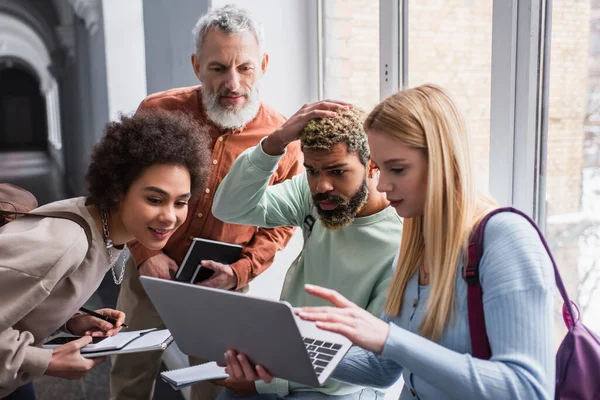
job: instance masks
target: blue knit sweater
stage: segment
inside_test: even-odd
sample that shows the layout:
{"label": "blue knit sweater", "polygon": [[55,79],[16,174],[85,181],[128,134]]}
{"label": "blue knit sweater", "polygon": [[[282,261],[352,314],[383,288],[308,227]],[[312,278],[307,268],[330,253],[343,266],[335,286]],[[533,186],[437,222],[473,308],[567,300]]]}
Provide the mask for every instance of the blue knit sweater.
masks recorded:
{"label": "blue knit sweater", "polygon": [[[467,285],[459,273],[456,280],[456,316],[447,327],[438,343],[419,336],[419,327],[423,319],[430,287],[418,285],[418,273],[408,282],[399,317],[384,316],[391,326],[382,354],[378,356],[358,347],[352,348],[334,373],[335,379],[366,386],[388,387],[403,375],[405,383],[400,399],[552,399],[554,394],[555,361],[553,351],[553,302],[555,282],[551,262],[535,230],[523,217],[510,213],[502,213],[490,218],[485,230],[484,251],[480,265],[480,280],[482,285],[486,327],[492,352],[490,361],[472,358],[468,321],[467,298]],[[457,267],[462,270],[462,262]]]}

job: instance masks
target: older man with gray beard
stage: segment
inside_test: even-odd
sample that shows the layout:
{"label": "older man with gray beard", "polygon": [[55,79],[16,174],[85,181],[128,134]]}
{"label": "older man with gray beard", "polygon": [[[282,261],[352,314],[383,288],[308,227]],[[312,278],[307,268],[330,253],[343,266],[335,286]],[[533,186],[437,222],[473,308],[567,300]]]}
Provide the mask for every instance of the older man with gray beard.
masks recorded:
{"label": "older man with gray beard", "polygon": [[[242,245],[244,249],[239,261],[227,266],[210,260],[203,261],[201,265],[214,271],[213,276],[199,284],[222,289],[240,290],[272,264],[276,251],[285,247],[293,232],[292,228],[286,227],[267,229],[244,225],[224,223],[213,216],[211,211],[214,193],[235,159],[246,149],[257,145],[261,139],[281,126],[285,120],[283,116],[260,101],[258,82],[267,69],[268,57],[265,51],[262,27],[244,11],[234,6],[228,5],[210,11],[200,18],[193,31],[197,47],[191,58],[193,69],[200,82],[200,86],[174,89],[151,95],[143,100],[138,110],[157,108],[189,113],[210,132],[213,167],[201,196],[190,201],[188,216],[185,223],[170,239],[162,251],[151,250],[136,242],[128,244],[132,255],[128,263],[116,308],[126,313],[129,329],[134,330],[165,326],[140,284],[140,274],[171,280],[194,237],[198,237]],[[113,356],[111,374],[111,399],[152,399],[154,382],[162,361],[160,352]],[[302,168],[302,156],[298,145],[289,148],[270,183],[279,183],[298,174]],[[192,400],[215,399],[221,388],[210,383],[203,383],[192,386]],[[191,359],[193,365],[204,361]],[[151,204],[157,199],[148,199]]]}

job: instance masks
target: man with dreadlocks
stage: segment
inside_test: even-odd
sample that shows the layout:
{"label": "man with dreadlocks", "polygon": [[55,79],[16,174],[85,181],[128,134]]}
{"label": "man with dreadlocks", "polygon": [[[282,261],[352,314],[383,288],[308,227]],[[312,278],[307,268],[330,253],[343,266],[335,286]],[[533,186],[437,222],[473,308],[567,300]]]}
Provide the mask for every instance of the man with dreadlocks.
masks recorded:
{"label": "man with dreadlocks", "polygon": [[[217,190],[212,209],[213,215],[226,222],[266,227],[295,226],[312,230],[305,243],[302,253],[289,270],[281,297],[295,307],[327,305],[325,301],[309,295],[304,290],[304,284],[315,284],[335,290],[379,318],[383,309],[387,288],[392,275],[393,255],[398,252],[402,226],[401,220],[384,195],[376,190],[378,168],[371,162],[367,139],[363,126],[365,113],[344,102],[322,101],[303,107],[282,126],[255,146],[243,152],[237,159]],[[363,398],[369,391],[374,399],[375,390],[331,380],[320,388],[312,388],[275,378],[270,384],[231,377],[221,383],[228,389],[221,393],[219,400],[264,394],[265,399],[293,397],[311,399],[332,398],[346,400]],[[289,143],[300,139],[306,173],[272,186],[267,185]],[[314,214],[313,224],[305,222]]]}

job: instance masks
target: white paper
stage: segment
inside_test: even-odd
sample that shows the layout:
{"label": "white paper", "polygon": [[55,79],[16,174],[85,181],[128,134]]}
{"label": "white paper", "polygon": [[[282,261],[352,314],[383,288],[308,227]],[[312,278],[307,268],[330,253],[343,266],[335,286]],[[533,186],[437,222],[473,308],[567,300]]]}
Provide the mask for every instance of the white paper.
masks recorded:
{"label": "white paper", "polygon": [[[82,353],[82,356],[89,358],[115,354],[119,354],[140,352],[161,350],[165,350],[173,340],[172,336],[167,328],[162,330],[153,330],[140,336],[139,333],[145,331],[136,331],[140,337],[136,338],[120,349],[116,350],[101,351],[92,353]],[[127,331],[114,336],[117,336],[128,333]]]}
{"label": "white paper", "polygon": [[160,377],[176,389],[179,389],[197,382],[208,380],[223,379],[230,376],[225,372],[225,368],[218,366],[216,362],[207,363],[195,366],[162,372]]}

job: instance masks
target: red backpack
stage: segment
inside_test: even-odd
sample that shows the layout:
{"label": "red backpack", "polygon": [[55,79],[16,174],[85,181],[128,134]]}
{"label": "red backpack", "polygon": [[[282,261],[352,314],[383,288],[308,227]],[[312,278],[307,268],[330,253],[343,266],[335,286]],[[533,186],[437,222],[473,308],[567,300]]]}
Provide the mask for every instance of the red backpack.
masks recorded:
{"label": "red backpack", "polygon": [[484,311],[482,299],[482,290],[479,279],[479,267],[480,259],[483,253],[484,231],[486,223],[493,215],[503,212],[511,212],[520,215],[529,221],[536,230],[553,264],[556,284],[564,302],[562,312],[568,331],[556,354],[555,400],[600,400],[600,339],[579,321],[579,311],[575,302],[571,301],[565,288],[555,261],[541,231],[530,217],[518,210],[511,207],[507,207],[494,210],[484,217],[472,234],[470,239],[468,251],[468,262],[463,271],[463,276],[468,285],[467,299],[469,323],[473,357],[488,360],[492,355],[485,325]]}

